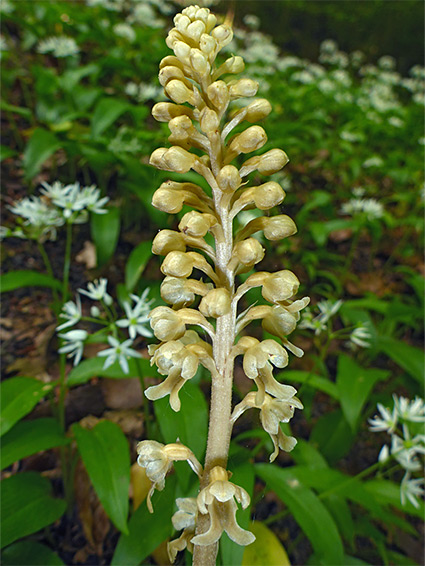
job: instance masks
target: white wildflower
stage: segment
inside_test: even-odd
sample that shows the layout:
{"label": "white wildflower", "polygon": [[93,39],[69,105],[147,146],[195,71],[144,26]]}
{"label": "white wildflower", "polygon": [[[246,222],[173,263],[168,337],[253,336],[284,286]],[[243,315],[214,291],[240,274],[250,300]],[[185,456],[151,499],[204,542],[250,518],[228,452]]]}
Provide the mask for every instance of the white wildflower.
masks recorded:
{"label": "white wildflower", "polygon": [[378,63],[378,67],[381,69],[387,70],[391,70],[395,69],[396,65],[396,61],[392,56],[386,55],[379,58]]}
{"label": "white wildflower", "polygon": [[48,203],[39,197],[33,196],[26,197],[14,203],[14,205],[9,207],[12,212],[23,219],[23,225],[29,228],[27,232],[28,237],[36,239],[43,239],[48,238],[52,240],[56,239],[56,228],[64,224],[64,220],[57,210]]}
{"label": "white wildflower", "polygon": [[120,366],[124,373],[128,374],[129,372],[128,358],[132,357],[142,358],[141,354],[130,348],[133,342],[132,338],[124,341],[125,342],[121,342],[112,336],[108,336],[108,341],[111,347],[107,349],[103,350],[98,353],[98,357],[106,357],[103,369],[106,369],[118,360]]}
{"label": "white wildflower", "polygon": [[291,79],[297,82],[299,82],[303,84],[310,84],[314,82],[315,82],[315,78],[313,74],[312,74],[307,70],[305,69],[295,73],[291,76]]}
{"label": "white wildflower", "polygon": [[150,329],[144,326],[149,323],[149,314],[151,301],[147,302],[146,299],[149,289],[146,289],[140,298],[136,295],[131,295],[131,297],[136,303],[132,308],[128,302],[124,303],[124,309],[126,314],[126,318],[117,321],[117,326],[124,328],[128,328],[129,336],[134,340],[138,334],[147,337],[152,337],[153,335]]}
{"label": "white wildflower", "polygon": [[376,167],[381,167],[384,163],[384,161],[378,156],[373,156],[363,162],[363,167],[367,168]]}
{"label": "white wildflower", "polygon": [[417,422],[425,422],[425,404],[424,400],[417,396],[413,401],[409,399],[401,396],[399,397],[394,394],[393,396],[395,407],[400,418],[408,421]]}
{"label": "white wildflower", "polygon": [[84,347],[84,342],[88,335],[87,331],[81,330],[71,330],[64,334],[58,334],[63,339],[65,343],[58,351],[60,353],[66,353],[68,358],[74,357],[74,365],[77,365],[80,361],[83,353]]}
{"label": "white wildflower", "polygon": [[424,483],[424,478],[412,479],[408,473],[403,477],[400,487],[401,502],[404,506],[406,504],[406,500],[409,500],[415,508],[419,508],[419,498],[422,498],[424,494],[424,490],[422,486]]}
{"label": "white wildflower", "polygon": [[62,318],[66,319],[66,322],[57,327],[57,331],[73,326],[81,320],[82,315],[81,304],[81,300],[78,294],[76,297],[76,302],[70,301],[67,302],[63,305],[62,312],[59,316]]}
{"label": "white wildflower", "polygon": [[381,416],[375,415],[371,420],[369,418],[370,430],[374,432],[380,432],[384,431],[389,433],[393,433],[396,428],[398,420],[398,413],[394,407],[392,413],[389,408],[384,407],[381,403],[377,403],[377,408]]}
{"label": "white wildflower", "polygon": [[92,281],[87,284],[88,290],[78,289],[78,291],[93,300],[105,302],[106,305],[112,305],[112,297],[108,294],[106,290],[108,282],[106,278],[100,278],[102,279]]}
{"label": "white wildflower", "polygon": [[372,336],[369,329],[368,325],[360,325],[353,330],[350,335],[349,339],[351,343],[362,348],[370,348],[371,344],[370,343]]}
{"label": "white wildflower", "polygon": [[72,223],[81,223],[86,222],[88,218],[87,211],[97,214],[103,214],[107,212],[103,207],[108,202],[109,198],[100,196],[100,190],[94,185],[81,188],[78,182],[68,185],[64,185],[57,180],[51,185],[45,182],[42,183],[44,189],[40,190],[43,194],[52,200],[53,204],[62,209],[62,213],[65,220]]}
{"label": "white wildflower", "polygon": [[259,18],[255,15],[251,14],[247,14],[243,19],[244,24],[252,29],[257,30],[260,26],[261,22]]}
{"label": "white wildflower", "polygon": [[116,36],[121,37],[128,40],[131,43],[135,41],[136,37],[136,33],[133,28],[129,25],[125,23],[122,23],[124,22],[116,24],[113,28],[113,32],[114,32]]}
{"label": "white wildflower", "polygon": [[74,39],[69,37],[61,36],[47,38],[39,42],[37,49],[38,52],[44,54],[48,53],[52,53],[54,57],[61,58],[73,56],[79,53],[79,48]]}

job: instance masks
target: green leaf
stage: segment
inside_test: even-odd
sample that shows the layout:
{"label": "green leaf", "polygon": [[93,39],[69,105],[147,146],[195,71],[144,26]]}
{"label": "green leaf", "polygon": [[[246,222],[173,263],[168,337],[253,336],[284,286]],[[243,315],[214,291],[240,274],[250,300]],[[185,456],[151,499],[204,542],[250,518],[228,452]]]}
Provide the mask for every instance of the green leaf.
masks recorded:
{"label": "green leaf", "polygon": [[354,433],[358,424],[358,420],[365,403],[368,398],[370,393],[377,382],[385,379],[390,375],[390,371],[379,369],[365,369],[359,366],[351,357],[341,354],[338,359],[336,383],[339,393],[339,398],[344,415]]}
{"label": "green leaf", "polygon": [[382,351],[407,372],[423,386],[423,379],[425,372],[424,355],[423,351],[410,345],[405,343],[400,340],[389,337],[379,337],[377,347]]}
{"label": "green leaf", "polygon": [[40,419],[28,421],[22,421],[16,424],[2,439],[2,449],[0,453],[0,469],[4,469],[16,461],[38,452],[69,443],[69,439],[64,434],[56,419],[52,418],[40,418]]}
{"label": "green leaf", "polygon": [[5,547],[19,539],[36,532],[57,520],[66,510],[66,501],[51,497],[51,486],[48,480],[35,472],[23,472],[5,479],[1,483],[2,488],[1,515],[1,548]]}
{"label": "green leaf", "polygon": [[25,270],[17,270],[6,273],[0,276],[0,292],[2,293],[24,287],[39,286],[53,288],[60,290],[61,288],[61,282],[58,280],[46,274],[35,272],[37,271]]}
{"label": "green leaf", "polygon": [[41,128],[36,128],[24,151],[23,160],[23,164],[25,172],[25,179],[28,180],[33,178],[40,170],[44,162],[55,152],[61,147],[61,144],[57,137],[51,132]]}
{"label": "green leaf", "polygon": [[126,378],[139,377],[139,372],[144,376],[157,376],[157,371],[151,367],[149,360],[142,358],[137,359],[133,358],[128,359],[129,371],[128,375],[124,372],[117,361],[105,370],[103,367],[105,362],[104,358],[96,357],[85,360],[71,370],[67,379],[68,386],[74,386],[84,384],[94,377],[104,377],[117,379]]}
{"label": "green leaf", "polygon": [[328,379],[311,373],[307,371],[293,370],[287,370],[276,375],[277,379],[283,383],[287,382],[292,383],[298,383],[307,384],[316,389],[324,392],[337,400],[339,395],[336,385]]}
{"label": "green leaf", "polygon": [[336,463],[339,459],[345,456],[350,451],[354,438],[354,434],[351,429],[341,411],[339,409],[332,412],[328,412],[318,419],[311,433],[310,440],[314,447],[319,449],[322,455],[326,457],[327,461],[332,464]]}
{"label": "green leaf", "polygon": [[17,154],[17,151],[13,150],[10,148],[4,145],[0,145],[0,161],[2,161]]}
{"label": "green leaf", "polygon": [[117,208],[109,208],[106,214],[93,214],[91,218],[91,234],[96,247],[97,266],[99,267],[105,264],[114,254],[118,241],[120,230],[120,210]]}
{"label": "green leaf", "polygon": [[343,545],[338,530],[332,517],[324,505],[311,489],[303,485],[289,469],[281,469],[274,465],[266,464],[260,464],[255,466],[257,474],[266,482],[267,487],[273,490],[276,494],[288,507],[295,519],[310,541],[316,554],[328,565],[340,566],[343,562]]}
{"label": "green leaf", "polygon": [[42,544],[32,540],[23,540],[17,542],[3,550],[1,557],[3,566],[27,566],[31,563],[31,566],[61,566],[65,564],[56,553],[48,547]]}
{"label": "green leaf", "polygon": [[166,539],[171,535],[172,528],[171,517],[174,511],[175,501],[175,477],[167,476],[165,488],[162,492],[155,492],[153,499],[154,513],[150,514],[145,504],[140,505],[131,518],[128,527],[128,535],[122,534],[119,540],[110,566],[138,566],[148,556]]}
{"label": "green leaf", "polygon": [[113,124],[118,117],[128,110],[130,105],[125,101],[115,98],[102,98],[97,104],[94,111],[91,123],[91,136],[94,138],[98,138],[107,128]]}
{"label": "green leaf", "polygon": [[[250,451],[243,450],[245,460],[235,466],[232,453],[229,458],[229,468],[232,472],[232,482],[246,490],[252,501],[254,486],[254,481],[255,477],[253,464],[248,459],[250,456]],[[220,552],[222,560],[222,564],[230,564],[233,566],[238,566],[242,564],[245,557],[244,552],[245,548],[237,544],[224,534],[220,540]],[[237,522],[243,529],[252,530],[253,524],[250,519],[250,507],[244,510],[239,507],[237,513]]]}
{"label": "green leaf", "polygon": [[350,543],[353,549],[354,545],[355,528],[349,505],[344,497],[334,493],[330,493],[323,501],[336,523],[344,539]]}
{"label": "green leaf", "polygon": [[4,100],[0,100],[0,109],[7,112],[11,112],[22,116],[28,119],[31,119],[31,110],[28,108],[19,107],[8,103]]}
{"label": "green leaf", "polygon": [[[180,391],[181,409],[179,412],[175,412],[170,408],[168,398],[159,399],[153,403],[155,415],[165,442],[168,443],[174,443],[178,438],[184,445],[189,446],[199,461],[202,461],[205,452],[208,426],[208,408],[204,396],[198,387],[188,381]],[[190,482],[192,478],[190,470],[186,462],[180,463],[176,462],[175,467],[179,482],[184,492],[187,491]]]}
{"label": "green leaf", "polygon": [[[289,558],[283,546],[275,534],[265,525],[255,520],[250,526],[250,529],[256,537],[256,541],[244,548],[242,546],[243,556],[242,566],[290,566]],[[224,562],[224,564],[236,564],[232,562]]]}
{"label": "green leaf", "polygon": [[401,504],[400,491],[400,485],[389,480],[377,479],[373,479],[363,483],[364,489],[375,497],[378,502],[385,504],[390,504],[402,512],[415,516],[419,518],[423,518],[425,513],[425,505],[423,500],[419,498],[419,505],[417,509],[410,501],[406,501],[405,505]]}
{"label": "green leaf", "polygon": [[128,493],[130,482],[130,460],[128,443],[126,438],[119,426],[109,421],[101,421],[92,430],[87,430],[76,424],[72,426],[81,456],[94,488],[107,514],[118,529],[128,534],[127,520],[129,505]]}
{"label": "green leaf", "polygon": [[19,376],[6,379],[0,383],[0,405],[1,409],[0,422],[0,437],[12,428],[14,424],[31,411],[35,406],[52,388],[52,384],[46,384],[38,380],[32,378]]}
{"label": "green leaf", "polygon": [[125,267],[125,281],[126,287],[129,292],[132,292],[145,268],[148,261],[152,256],[152,252],[151,250],[152,246],[151,242],[141,242],[131,253]]}

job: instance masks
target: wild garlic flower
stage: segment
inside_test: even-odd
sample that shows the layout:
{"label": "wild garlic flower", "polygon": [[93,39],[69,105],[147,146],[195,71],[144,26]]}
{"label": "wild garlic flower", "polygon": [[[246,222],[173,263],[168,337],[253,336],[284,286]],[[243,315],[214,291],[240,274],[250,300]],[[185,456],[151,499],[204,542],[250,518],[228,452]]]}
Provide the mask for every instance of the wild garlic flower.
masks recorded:
{"label": "wild garlic flower", "polygon": [[100,191],[95,185],[83,187],[77,182],[69,185],[64,185],[58,181],[50,185],[44,182],[42,184],[44,188],[41,191],[45,196],[51,199],[52,203],[62,210],[62,214],[67,222],[76,223],[83,223],[87,221],[87,212],[92,212],[96,214],[104,214],[108,211],[102,207],[108,202],[109,198],[100,196]]}
{"label": "wild garlic flower", "polygon": [[58,326],[56,330],[60,331],[66,328],[73,326],[78,323],[81,319],[82,315],[81,304],[81,298],[77,294],[75,304],[73,301],[69,301],[64,304],[61,312],[60,317],[65,319],[67,321]]}
{"label": "wild garlic flower", "polygon": [[[169,214],[178,214],[186,205],[193,210],[184,213],[176,230],[162,229],[153,240],[152,252],[163,257],[161,271],[165,277],[161,287],[161,296],[168,305],[154,308],[150,314],[151,327],[160,344],[149,348],[153,362],[167,379],[144,392],[149,399],[158,399],[169,395],[173,410],[180,410],[179,391],[186,381],[193,378],[201,363],[211,374],[211,415],[207,453],[198,501],[194,547],[194,564],[205,566],[212,564],[212,555],[205,548],[216,544],[224,530],[238,544],[247,545],[255,539],[236,524],[237,501],[245,508],[249,503],[248,493],[230,482],[226,466],[231,432],[231,402],[234,359],[243,354],[246,376],[257,384],[257,390],[240,403],[262,409],[262,423],[270,432],[277,448],[290,449],[295,443],[278,430],[280,421],[289,419],[295,406],[301,408],[301,403],[295,400],[295,389],[276,381],[272,375],[273,366],[284,368],[288,362],[287,350],[298,357],[304,353],[286,338],[295,330],[301,311],[310,302],[307,297],[296,299],[299,281],[292,272],[284,269],[275,273],[255,272],[240,283],[238,276],[251,270],[263,259],[266,252],[260,240],[279,241],[296,233],[295,222],[286,214],[273,215],[271,211],[285,200],[285,192],[278,182],[260,178],[276,174],[288,163],[285,151],[277,148],[249,157],[267,144],[267,133],[257,123],[267,117],[272,109],[267,99],[255,97],[260,85],[252,78],[236,76],[243,72],[245,64],[241,56],[231,54],[218,65],[216,56],[232,43],[233,31],[227,20],[220,24],[208,9],[193,5],[178,13],[165,42],[174,53],[160,61],[159,81],[170,101],[155,104],[151,112],[155,119],[168,124],[170,147],[157,148],[151,155],[150,164],[162,171],[184,174],[194,171],[206,183],[165,180],[153,195],[152,205]],[[261,320],[263,328],[278,338],[260,341],[248,336],[238,337],[250,323]],[[254,287],[261,287],[262,303],[242,311],[238,306],[240,299]],[[260,212],[247,222],[238,223],[238,214],[256,207]],[[185,539],[172,547],[173,553],[186,543]],[[258,53],[253,49],[247,56],[257,57]],[[208,343],[196,334],[207,335]]]}
{"label": "wild garlic flower", "polygon": [[106,357],[103,369],[105,369],[112,365],[114,362],[118,360],[120,366],[124,373],[128,374],[129,372],[128,358],[142,358],[141,354],[131,348],[133,341],[131,338],[121,342],[116,338],[112,336],[108,336],[107,339],[111,347],[101,351],[96,355],[99,357]]}
{"label": "wild garlic flower", "polygon": [[[55,240],[57,233],[57,228],[64,224],[64,219],[58,210],[51,207],[50,203],[39,197],[35,196],[27,197],[15,202],[14,205],[9,207],[10,211],[21,218],[21,228],[23,232],[23,236],[40,241],[48,239]],[[9,235],[16,235],[14,231]]]}
{"label": "wild garlic flower", "polygon": [[113,300],[111,296],[106,291],[108,282],[106,278],[100,278],[99,280],[95,280],[87,284],[88,290],[78,289],[78,292],[88,297],[93,300],[98,301],[102,301],[108,306],[112,304]]}
{"label": "wild garlic flower", "polygon": [[353,329],[353,330],[350,334],[349,341],[353,346],[357,346],[361,348],[371,348],[371,341],[370,343],[372,337],[369,326],[366,324],[362,324]]}
{"label": "wild garlic flower", "polygon": [[146,469],[146,475],[152,483],[147,499],[148,509],[152,514],[153,510],[151,501],[151,497],[155,489],[159,491],[163,491],[165,484],[165,477],[171,469],[174,461],[187,461],[192,470],[200,477],[202,473],[202,467],[191,450],[182,444],[178,443],[164,445],[156,441],[146,440],[138,443],[137,448],[138,457],[137,462],[140,466]]}
{"label": "wild garlic flower", "polygon": [[149,314],[151,301],[147,302],[146,299],[149,289],[146,289],[140,298],[136,295],[131,295],[131,299],[136,303],[133,307],[127,302],[124,303],[124,309],[126,314],[126,318],[117,321],[117,326],[123,328],[127,328],[131,339],[134,340],[138,334],[145,337],[152,337],[153,335],[151,331],[145,326],[149,321]]}
{"label": "wild garlic flower", "polygon": [[239,527],[236,521],[237,502],[239,502],[244,510],[250,503],[250,498],[247,492],[242,488],[228,481],[229,475],[225,469],[219,466],[215,466],[211,471],[209,485],[200,492],[197,498],[198,511],[203,514],[208,514],[210,519],[210,525],[209,530],[205,533],[197,535],[192,539],[192,544],[203,546],[208,546],[217,542],[220,538],[223,532],[226,532],[230,539],[240,545],[245,546],[252,543],[256,538],[253,534]]}
{"label": "wild garlic flower", "polygon": [[63,36],[59,36],[55,37],[51,37],[44,40],[40,41],[37,47],[37,51],[42,54],[51,53],[54,57],[59,58],[63,58],[76,55],[78,54],[80,50],[77,44],[74,39],[69,37]]}
{"label": "wild garlic flower", "polygon": [[406,398],[393,395],[394,405],[392,411],[378,403],[378,409],[381,415],[369,420],[371,431],[385,431],[389,433],[391,438],[390,446],[385,444],[381,450],[378,459],[380,463],[384,464],[392,457],[405,471],[400,487],[401,502],[404,505],[408,499],[415,507],[419,507],[418,498],[423,495],[423,489],[419,486],[424,482],[423,478],[412,479],[412,473],[423,473],[424,468],[425,444],[425,434],[423,434],[423,424],[425,420],[425,403],[422,398],[417,397],[412,401]]}
{"label": "wild garlic flower", "polygon": [[358,198],[354,198],[349,201],[343,204],[341,208],[341,213],[346,215],[355,216],[363,213],[368,220],[372,220],[380,218],[384,215],[384,206],[380,202],[373,198],[364,199]]}
{"label": "wild garlic flower", "polygon": [[88,336],[88,333],[84,330],[77,329],[66,332],[65,334],[59,334],[60,338],[64,341],[64,345],[61,346],[58,351],[60,353],[66,353],[68,358],[74,357],[74,365],[78,365],[81,360],[84,348],[84,342]]}

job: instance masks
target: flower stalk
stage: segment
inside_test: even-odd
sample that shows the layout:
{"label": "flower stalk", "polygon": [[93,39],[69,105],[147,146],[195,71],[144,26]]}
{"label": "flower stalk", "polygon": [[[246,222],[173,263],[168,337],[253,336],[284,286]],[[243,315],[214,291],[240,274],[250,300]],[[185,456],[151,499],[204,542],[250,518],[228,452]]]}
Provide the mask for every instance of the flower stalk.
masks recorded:
{"label": "flower stalk", "polygon": [[[298,357],[304,353],[286,338],[295,329],[301,310],[309,303],[309,298],[294,300],[300,282],[288,269],[275,273],[255,272],[239,284],[238,275],[248,273],[264,258],[265,250],[254,234],[261,231],[266,239],[276,241],[294,234],[297,227],[287,215],[262,216],[243,226],[237,224],[238,212],[255,207],[266,212],[281,204],[286,196],[282,187],[276,182],[257,183],[260,178],[277,172],[289,162],[285,152],[277,148],[245,160],[245,155],[260,149],[267,143],[266,131],[255,123],[265,118],[272,110],[268,100],[255,98],[259,85],[250,78],[233,78],[245,69],[240,56],[232,56],[219,65],[216,60],[220,50],[231,42],[234,33],[227,21],[220,25],[208,9],[190,6],[177,15],[165,43],[175,52],[160,62],[159,80],[171,102],[162,102],[153,106],[152,115],[159,121],[169,123],[171,147],[155,149],[149,163],[161,170],[184,174],[192,170],[199,174],[211,188],[207,191],[194,183],[167,181],[154,193],[152,204],[160,210],[172,214],[184,212],[177,230],[161,230],[154,239],[152,252],[165,256],[160,269],[165,276],[160,295],[169,306],[156,307],[150,314],[151,328],[161,344],[150,346],[151,361],[166,378],[162,383],[148,388],[144,393],[151,401],[169,395],[171,408],[180,411],[179,391],[195,374],[200,364],[212,374],[208,440],[204,465],[194,464],[192,451],[179,444],[164,446],[149,440],[139,444],[139,464],[145,467],[152,483],[148,506],[154,489],[163,489],[165,478],[175,460],[186,459],[201,481],[197,499],[179,499],[173,525],[184,528],[182,536],[169,544],[170,561],[186,547],[193,552],[194,566],[211,566],[215,564],[220,538],[224,530],[235,543],[246,546],[256,538],[237,524],[238,502],[244,510],[250,503],[249,495],[240,487],[230,482],[231,472],[226,469],[233,423],[248,409],[259,409],[261,424],[270,435],[275,447],[271,460],[276,458],[280,448],[291,451],[297,440],[282,433],[279,422],[288,422],[297,408],[303,408],[294,388],[277,382],[273,377],[272,366],[283,368],[288,364],[287,349]],[[233,364],[238,355],[244,356],[244,371],[257,387],[232,409]],[[281,340],[281,344],[273,339],[261,341],[243,334],[248,325],[260,319],[264,329]],[[241,313],[240,300],[255,287],[260,287],[263,299],[270,304],[252,305]],[[251,98],[242,108],[232,110],[232,101]],[[241,132],[231,136],[232,130],[246,122],[250,125]]]}

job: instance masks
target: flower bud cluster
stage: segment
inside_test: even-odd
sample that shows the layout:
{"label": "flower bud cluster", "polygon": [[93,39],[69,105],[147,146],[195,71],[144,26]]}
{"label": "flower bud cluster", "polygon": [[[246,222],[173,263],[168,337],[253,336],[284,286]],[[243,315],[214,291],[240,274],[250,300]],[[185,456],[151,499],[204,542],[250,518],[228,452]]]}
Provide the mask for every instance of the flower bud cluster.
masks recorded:
{"label": "flower bud cluster", "polygon": [[[175,53],[161,60],[159,79],[170,102],[157,103],[152,110],[154,118],[169,125],[171,147],[155,149],[149,163],[160,170],[184,174],[192,170],[204,178],[199,185],[187,182],[166,181],[154,192],[152,205],[169,214],[182,213],[177,230],[161,230],[153,241],[153,252],[164,257],[160,268],[165,277],[161,286],[161,296],[168,305],[155,308],[150,314],[151,327],[160,344],[150,347],[151,361],[166,378],[163,382],[148,388],[145,393],[151,401],[169,395],[172,410],[180,410],[179,392],[186,381],[192,379],[201,364],[211,372],[212,386],[219,380],[232,380],[234,359],[242,354],[245,375],[255,383],[257,391],[249,393],[221,425],[228,428],[248,408],[259,409],[262,426],[271,435],[275,448],[270,460],[276,459],[279,449],[291,450],[297,441],[281,433],[280,422],[288,422],[296,408],[303,408],[293,387],[279,383],[273,376],[273,367],[284,368],[288,363],[288,350],[299,357],[303,352],[286,339],[295,328],[308,299],[294,300],[299,284],[297,277],[288,270],[252,273],[239,287],[235,287],[238,274],[249,272],[263,259],[266,251],[254,234],[261,231],[267,240],[277,241],[296,233],[295,222],[285,214],[259,216],[234,233],[233,221],[240,211],[254,207],[267,212],[282,204],[286,194],[278,183],[270,181],[260,182],[257,175],[273,175],[287,164],[288,156],[279,148],[246,159],[245,154],[260,150],[267,142],[266,131],[255,123],[271,113],[271,104],[263,98],[255,98],[259,87],[257,82],[245,77],[235,78],[244,68],[243,58],[233,55],[218,67],[215,62],[219,51],[232,40],[233,32],[228,23],[218,24],[215,16],[206,8],[190,6],[177,15],[165,43]],[[229,474],[224,468],[208,461],[208,451],[196,507],[193,500],[180,500],[174,526],[185,529],[180,538],[169,545],[170,558],[174,559],[178,550],[195,545],[208,546],[216,543],[224,530],[239,545],[251,544],[255,537],[237,525],[235,515],[238,501],[244,509],[249,503],[249,496],[243,489],[229,482]],[[238,316],[238,301],[253,287],[259,287],[266,304],[253,306]],[[261,341],[249,336],[236,337],[249,323],[260,319],[265,330],[278,338]],[[147,469],[153,484],[161,489],[170,464],[169,460],[158,457],[160,471],[156,474]],[[228,107],[237,98],[253,98],[235,113]],[[207,514],[209,527],[198,530],[197,526]],[[232,136],[232,130],[245,122],[250,125]],[[204,340],[192,329],[193,325],[205,335]],[[219,423],[210,422],[210,435]],[[217,399],[228,407],[230,401]],[[211,190],[203,190],[206,181]]]}

